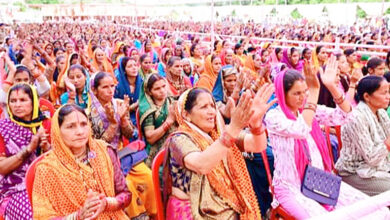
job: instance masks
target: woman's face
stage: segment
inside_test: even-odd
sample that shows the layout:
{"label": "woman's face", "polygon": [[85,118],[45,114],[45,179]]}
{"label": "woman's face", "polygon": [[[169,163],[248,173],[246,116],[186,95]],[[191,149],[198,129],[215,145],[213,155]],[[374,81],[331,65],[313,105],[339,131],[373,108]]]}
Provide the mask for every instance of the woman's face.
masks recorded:
{"label": "woman's face", "polygon": [[11,93],[9,99],[9,107],[13,115],[24,120],[29,121],[31,120],[32,116],[33,107],[32,105],[32,101],[28,94],[21,90],[16,90],[12,92]]}
{"label": "woman's face", "polygon": [[192,109],[191,108],[191,112],[184,111],[184,117],[188,120],[194,124],[203,131],[207,133],[211,132],[214,129],[215,125],[216,115],[216,111],[215,104],[212,97],[209,93],[201,92],[203,93],[198,94],[198,97],[196,98],[196,102]]}
{"label": "woman's face", "polygon": [[338,68],[340,72],[340,73],[347,74],[349,73],[351,68],[350,67],[349,62],[348,64],[346,56],[342,55],[338,60]]}
{"label": "woman's face", "polygon": [[150,71],[152,69],[152,65],[153,65],[151,60],[150,57],[146,57],[141,64],[142,69],[146,72]]}
{"label": "woman's face", "polygon": [[181,56],[182,54],[182,48],[181,47],[177,47],[176,46],[175,51],[176,56]]}
{"label": "woman's face", "polygon": [[263,63],[267,62],[269,56],[269,52],[267,50],[265,51],[264,51],[261,57],[262,64]]}
{"label": "woman's face", "polygon": [[200,50],[200,45],[196,45],[194,49],[194,55],[198,57],[201,56],[202,56],[201,49]]}
{"label": "woman's face", "polygon": [[364,95],[365,102],[372,108],[377,109],[383,108],[386,109],[389,105],[390,98],[389,89],[389,84],[386,80],[382,80],[382,81],[379,88],[374,92],[370,95],[369,96],[366,92]]}
{"label": "woman's face", "polygon": [[166,81],[163,79],[162,79],[155,82],[150,90],[150,96],[154,99],[152,100],[159,101],[164,101],[167,96],[167,92]]}
{"label": "woman's face", "polygon": [[355,63],[356,61],[357,63],[357,56],[355,51],[354,53],[353,53],[346,57],[349,64],[351,65]]}
{"label": "woman's face", "polygon": [[220,69],[221,71],[222,66],[221,59],[218,57],[217,57],[212,61],[212,65],[214,73],[219,73]]}
{"label": "woman's face", "polygon": [[138,74],[138,67],[135,61],[133,60],[129,60],[126,65],[125,69],[126,73],[126,75],[132,77],[136,77]]}
{"label": "woman's face", "polygon": [[84,89],[86,78],[82,71],[79,69],[74,69],[69,72],[68,77],[70,81],[75,87],[75,88],[79,90]]}
{"label": "woman's face", "polygon": [[56,57],[62,56],[66,53],[64,51],[60,50],[58,50],[56,54]]}
{"label": "woman's face", "polygon": [[296,80],[293,85],[287,93],[286,96],[286,103],[290,110],[294,112],[298,111],[299,108],[303,107],[305,99],[306,99],[307,95],[307,91],[308,91],[306,82],[302,80]]}
{"label": "woman's face", "polygon": [[86,147],[90,133],[90,127],[88,124],[88,120],[86,116],[80,112],[76,111],[76,110],[65,116],[63,122],[60,127],[60,134],[66,146],[73,152]]}
{"label": "woman's face", "polygon": [[139,58],[139,54],[137,50],[133,50],[130,55],[130,57],[135,59],[138,60]]}
{"label": "woman's face", "polygon": [[299,60],[299,53],[298,51],[294,51],[290,56],[290,61],[293,66],[296,66],[298,64]]}
{"label": "woman's face", "polygon": [[323,46],[320,50],[320,52],[318,54],[318,60],[321,62],[326,62],[326,61],[328,58],[328,53],[327,55],[326,50]]}
{"label": "woman's face", "polygon": [[232,64],[233,64],[233,52],[232,50],[228,50],[226,53],[225,58],[225,62],[227,65]]}
{"label": "woman's face", "polygon": [[65,58],[62,59],[58,61],[60,62],[57,63],[57,67],[58,67],[60,73],[65,68],[66,64]]}
{"label": "woman's face", "polygon": [[368,70],[371,70],[370,73],[372,75],[380,76],[383,77],[385,73],[386,65],[385,67],[385,62],[383,62],[383,63],[372,70],[370,69]]}
{"label": "woman's face", "polygon": [[104,54],[104,52],[102,50],[98,49],[97,50],[95,54],[96,58],[96,59],[98,63],[103,63],[104,61],[104,57],[105,59]]}
{"label": "woman's face", "polygon": [[171,75],[173,75],[177,77],[181,77],[180,76],[183,70],[183,68],[182,64],[180,60],[176,60],[172,66],[170,68],[169,66],[169,71]]}
{"label": "woman's face", "polygon": [[305,50],[304,58],[307,60],[311,60],[311,56],[312,52],[311,50],[307,50],[306,52]]}
{"label": "woman's face", "polygon": [[94,91],[96,97],[104,103],[108,103],[112,100],[114,93],[115,89],[115,85],[114,80],[110,77],[107,76],[100,80],[98,88]]}
{"label": "woman's face", "polygon": [[235,74],[232,74],[228,76],[224,79],[224,86],[230,95],[231,94],[232,94],[234,89],[236,85],[237,77]]}
{"label": "woman's face", "polygon": [[261,67],[262,62],[261,59],[260,55],[256,53],[253,60],[254,61],[254,65],[256,69],[260,69]]}
{"label": "woman's face", "polygon": [[237,49],[237,53],[238,55],[242,55],[244,51],[244,49],[241,45],[241,47]]}
{"label": "woman's face", "polygon": [[145,45],[145,52],[147,52],[151,51],[152,47],[152,46],[151,42],[147,42]]}
{"label": "woman's face", "polygon": [[47,47],[46,45],[45,52],[50,55],[53,53],[53,47],[51,45],[48,45]]}
{"label": "woman's face", "polygon": [[66,46],[66,50],[67,54],[69,54],[73,53],[74,49],[74,47],[73,43],[67,43]]}
{"label": "woman's face", "polygon": [[165,60],[167,63],[170,58],[171,56],[172,58],[172,52],[169,50],[165,55]]}
{"label": "woman's face", "polygon": [[190,61],[186,60],[188,61],[182,61],[183,68],[184,74],[185,72],[188,76],[191,72],[191,68]]}
{"label": "woman's face", "polygon": [[283,55],[283,50],[280,50],[278,54],[277,52],[277,59],[280,61],[282,59]]}
{"label": "woman's face", "polygon": [[107,46],[107,41],[106,40],[102,40],[100,44],[102,48],[106,48]]}
{"label": "woman's face", "polygon": [[61,43],[58,41],[57,40],[54,44],[55,49],[56,48],[60,48],[61,47]]}
{"label": "woman's face", "polygon": [[30,77],[28,72],[27,71],[23,71],[18,73],[14,76],[14,83],[28,83],[29,85],[30,81]]}

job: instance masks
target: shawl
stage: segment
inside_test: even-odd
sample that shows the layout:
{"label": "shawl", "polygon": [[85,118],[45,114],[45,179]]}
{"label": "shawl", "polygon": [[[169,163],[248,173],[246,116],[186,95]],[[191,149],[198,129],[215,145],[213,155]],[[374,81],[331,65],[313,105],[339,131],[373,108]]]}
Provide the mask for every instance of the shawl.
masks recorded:
{"label": "shawl", "polygon": [[[80,99],[79,101],[79,97],[80,96],[76,95],[75,100],[75,104],[79,106],[84,109],[88,109],[86,110],[89,111],[91,103],[91,98],[89,92],[89,88],[90,88],[89,84],[90,80],[89,74],[84,69],[86,78],[85,84],[81,95],[83,103],[82,104]],[[69,98],[69,93],[67,92],[63,93],[60,98],[61,100],[61,104],[65,104],[68,102]]]}
{"label": "shawl", "polygon": [[[324,137],[318,123],[314,117],[312,125],[312,129],[310,133],[315,142],[318,149],[322,157],[324,167],[326,171],[331,172],[333,167],[332,168],[332,163],[330,157],[328,148]],[[275,83],[275,91],[277,99],[281,109],[288,119],[292,120],[296,120],[296,118],[287,105],[285,99],[284,89],[283,82],[286,71],[283,71],[276,76]],[[306,166],[309,164],[309,161],[305,154],[303,147],[307,146],[307,139],[295,139],[294,149],[295,157],[295,162],[299,176],[303,178]],[[302,109],[299,111],[302,112]]]}
{"label": "shawl", "polygon": [[[72,53],[71,55],[67,56],[66,57],[66,65],[62,71],[58,73],[58,76],[56,82],[53,81],[50,90],[50,98],[55,106],[57,106],[58,103],[57,102],[61,95],[65,92],[66,88],[64,78],[65,74],[67,74],[69,69],[71,65],[70,61],[72,56],[78,53]],[[59,69],[57,68],[56,68],[57,70]]]}
{"label": "shawl", "polygon": [[228,76],[233,74],[237,74],[237,70],[232,66],[230,65],[226,65],[225,67],[224,65],[218,75],[218,77],[215,84],[213,89],[212,94],[214,98],[217,103],[219,102],[226,103],[227,101],[227,95],[226,90],[224,86],[224,81],[222,80]]}
{"label": "shawl", "polygon": [[212,91],[213,88],[218,75],[214,71],[212,65],[211,59],[211,55],[209,55],[205,60],[204,67],[204,71],[201,75],[196,87],[201,87],[207,89],[208,91]]}
{"label": "shawl", "polygon": [[[75,158],[68,146],[66,146],[61,136],[59,123],[57,122],[60,109],[54,114],[51,127],[51,142],[52,150],[36,165],[36,174],[33,189],[33,197],[34,219],[50,219],[54,217],[65,216],[70,214],[80,209],[83,205],[87,197],[88,190],[91,189],[96,192],[101,193],[108,197],[115,197],[114,172],[113,164],[107,151],[107,143],[102,141],[93,139],[90,134],[87,145],[89,149],[88,158],[91,166],[76,162]],[[115,211],[105,211],[96,219],[128,219],[122,209]]]}
{"label": "shawl", "polygon": [[297,65],[293,65],[290,61],[289,55],[289,51],[286,47],[284,50],[283,48],[283,56],[281,60],[282,63],[286,64],[289,69],[294,69],[300,72],[304,71],[303,70],[304,63],[300,60],[299,60]]}
{"label": "shawl", "polygon": [[[240,219],[261,219],[261,217],[256,195],[255,195],[249,174],[246,167],[244,159],[240,151],[236,145],[234,145],[229,152],[226,160],[221,161],[210,173],[206,175],[212,189],[221,197],[226,201],[227,205],[240,215]],[[172,135],[185,134],[194,142],[201,151],[205,150],[214,142],[218,139],[222,132],[223,126],[222,116],[217,115],[214,130],[208,134],[204,132],[195,125],[185,120],[183,116],[184,107],[188,94],[192,90],[188,90],[180,96],[176,110],[176,115],[179,125],[178,131]],[[199,199],[198,192],[194,192],[192,186],[190,189],[190,201]],[[199,207],[192,207],[193,210]],[[218,109],[214,109],[217,113]]]}

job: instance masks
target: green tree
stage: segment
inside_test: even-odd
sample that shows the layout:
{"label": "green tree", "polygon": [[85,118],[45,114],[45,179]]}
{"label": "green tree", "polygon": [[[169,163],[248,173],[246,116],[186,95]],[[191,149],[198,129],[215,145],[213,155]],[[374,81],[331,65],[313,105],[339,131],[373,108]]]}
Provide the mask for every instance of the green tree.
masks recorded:
{"label": "green tree", "polygon": [[367,13],[358,5],[357,4],[356,10],[356,14],[358,18],[365,18],[367,17]]}
{"label": "green tree", "polygon": [[292,18],[297,19],[299,19],[303,17],[299,12],[297,8],[295,8],[290,14]]}

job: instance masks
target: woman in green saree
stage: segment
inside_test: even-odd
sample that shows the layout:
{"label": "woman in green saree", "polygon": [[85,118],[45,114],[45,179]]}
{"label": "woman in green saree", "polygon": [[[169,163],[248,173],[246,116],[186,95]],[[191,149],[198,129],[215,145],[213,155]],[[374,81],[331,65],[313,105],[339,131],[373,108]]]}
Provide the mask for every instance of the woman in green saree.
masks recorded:
{"label": "woman in green saree", "polygon": [[150,167],[155,156],[163,145],[166,139],[171,132],[175,131],[177,127],[176,122],[176,118],[174,108],[174,101],[172,97],[168,97],[168,88],[167,81],[161,76],[155,73],[150,75],[145,79],[143,87],[142,87],[139,101],[140,125],[146,141],[146,149],[149,155],[145,163]]}

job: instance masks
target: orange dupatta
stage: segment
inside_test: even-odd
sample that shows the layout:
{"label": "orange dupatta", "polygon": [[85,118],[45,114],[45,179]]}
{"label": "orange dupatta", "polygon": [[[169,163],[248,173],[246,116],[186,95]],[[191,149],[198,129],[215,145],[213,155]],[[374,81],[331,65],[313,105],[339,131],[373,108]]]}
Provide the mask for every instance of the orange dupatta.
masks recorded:
{"label": "orange dupatta", "polygon": [[[206,175],[213,190],[235,211],[240,214],[240,219],[244,220],[251,219],[261,219],[260,209],[258,203],[244,159],[240,151],[236,145],[234,145],[229,152],[227,158],[227,163],[221,161],[210,173]],[[219,114],[216,117],[214,130],[210,134],[211,139],[206,137],[194,128],[192,123],[185,120],[182,114],[184,110],[186,99],[191,89],[185,92],[180,96],[176,110],[176,117],[179,124],[178,133],[183,133],[188,135],[201,151],[203,151],[219,138],[222,132],[223,122],[222,118]]]}
{"label": "orange dupatta", "polygon": [[[90,166],[83,163],[78,163],[70,149],[65,144],[60,133],[60,127],[58,122],[59,108],[53,116],[51,128],[51,139],[52,151],[39,162],[36,167],[36,173],[33,188],[33,197],[34,219],[49,219],[66,216],[79,210],[83,205],[87,197],[88,190],[91,189],[96,192],[101,193],[108,197],[115,197],[114,170],[111,159],[107,152],[107,144],[103,141],[93,139],[91,134],[88,141],[89,154],[95,155],[89,159]],[[99,215],[97,219],[129,219],[122,210],[116,211],[105,211]]]}
{"label": "orange dupatta", "polygon": [[218,75],[218,73],[214,73],[211,60],[211,55],[208,55],[206,59],[204,65],[204,71],[200,76],[200,78],[196,86],[197,87],[201,87],[206,89],[210,92],[211,92],[213,88]]}
{"label": "orange dupatta", "polygon": [[[97,48],[93,53],[92,60],[92,65],[95,69],[97,72],[102,71],[107,73],[111,75],[114,79],[116,78],[114,74],[113,68],[111,64],[108,60],[105,54],[104,55],[105,59],[104,57],[103,65],[103,69],[100,69],[98,62],[96,58],[96,51],[100,49]],[[94,72],[92,75],[95,74]]]}

